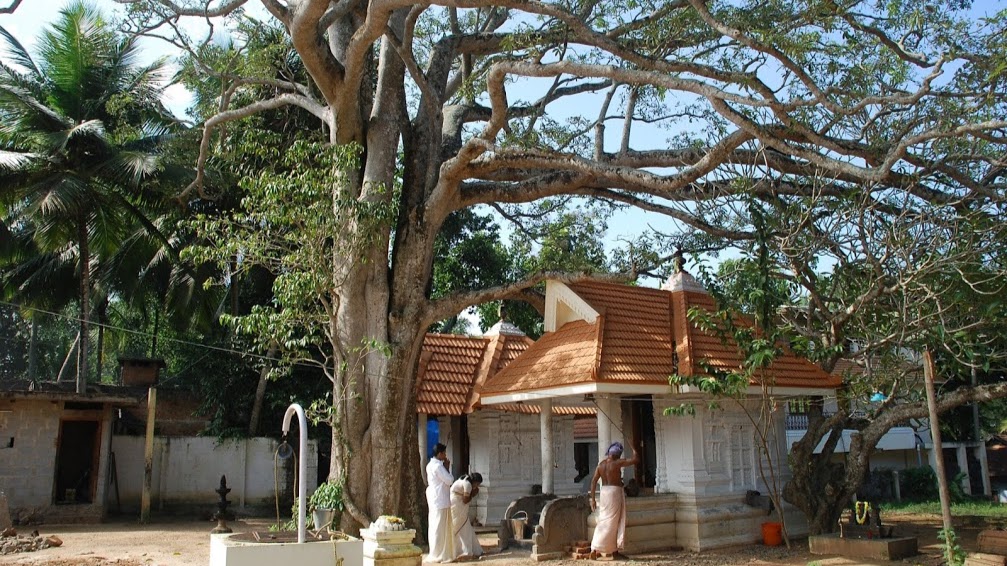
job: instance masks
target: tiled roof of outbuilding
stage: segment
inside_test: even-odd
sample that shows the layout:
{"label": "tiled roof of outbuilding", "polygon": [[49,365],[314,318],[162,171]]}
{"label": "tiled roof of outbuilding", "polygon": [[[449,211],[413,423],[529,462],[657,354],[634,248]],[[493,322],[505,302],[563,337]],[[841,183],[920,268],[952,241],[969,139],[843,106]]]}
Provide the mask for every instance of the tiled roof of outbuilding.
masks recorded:
{"label": "tiled roof of outbuilding", "polygon": [[416,383],[418,413],[458,416],[469,412],[478,399],[478,390],[486,378],[506,366],[535,342],[524,335],[507,334],[477,337],[429,333],[424,337]]}

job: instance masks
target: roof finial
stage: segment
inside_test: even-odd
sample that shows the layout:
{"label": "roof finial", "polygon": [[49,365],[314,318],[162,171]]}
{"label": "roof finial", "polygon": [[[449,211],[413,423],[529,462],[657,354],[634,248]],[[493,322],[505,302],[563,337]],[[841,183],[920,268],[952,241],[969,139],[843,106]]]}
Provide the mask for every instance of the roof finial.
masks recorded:
{"label": "roof finial", "polygon": [[684,266],[685,262],[682,248],[677,248],[674,254],[672,259],[672,263],[673,273],[680,273],[684,271]]}
{"label": "roof finial", "polygon": [[500,321],[507,322],[507,310],[506,301],[501,300],[498,306],[498,316]]}

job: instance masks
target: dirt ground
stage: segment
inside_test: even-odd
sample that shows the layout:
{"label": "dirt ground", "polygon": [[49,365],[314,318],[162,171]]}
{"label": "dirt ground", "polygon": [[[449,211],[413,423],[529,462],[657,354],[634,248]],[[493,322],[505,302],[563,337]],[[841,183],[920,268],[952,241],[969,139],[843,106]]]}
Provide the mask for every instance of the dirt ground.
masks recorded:
{"label": "dirt ground", "polygon": [[[140,525],[133,521],[111,522],[98,525],[42,525],[35,527],[22,527],[21,532],[26,533],[35,528],[43,535],[55,534],[64,541],[62,546],[30,553],[0,556],[0,564],[56,566],[206,566],[209,561],[209,532],[213,524],[203,521],[162,520],[149,525]],[[821,566],[848,566],[873,563],[839,557],[814,556],[808,553],[806,539],[795,540],[792,549],[751,545],[701,553],[677,552],[631,556],[629,562],[657,566],[665,564],[680,566],[747,565],[758,566],[772,564],[804,566],[814,562]],[[896,525],[896,533],[901,536],[918,536],[921,554],[903,563],[936,566],[944,563],[936,534],[940,527],[940,519],[936,516],[889,516],[885,521]],[[534,566],[528,551],[510,549],[501,553],[496,552],[496,535],[482,535],[481,539],[488,554],[479,560],[495,566]],[[976,537],[981,529],[991,528],[983,519],[957,518],[956,530],[966,551],[976,551]],[[267,529],[268,519],[246,519],[231,524],[236,533]],[[557,566],[584,566],[584,562],[567,561],[550,562]]]}

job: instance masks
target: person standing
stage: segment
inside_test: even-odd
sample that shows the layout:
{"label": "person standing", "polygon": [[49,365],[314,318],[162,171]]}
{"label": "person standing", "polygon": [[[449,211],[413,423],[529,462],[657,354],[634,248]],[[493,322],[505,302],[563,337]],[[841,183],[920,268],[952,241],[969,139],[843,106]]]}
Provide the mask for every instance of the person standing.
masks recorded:
{"label": "person standing", "polygon": [[455,551],[459,553],[459,558],[478,558],[484,553],[470,520],[469,510],[471,501],[477,496],[483,477],[478,473],[471,473],[463,476],[451,486],[451,519],[454,526],[454,539]]}
{"label": "person standing", "polygon": [[[632,460],[622,460],[623,446],[620,442],[612,442],[606,453],[606,458],[598,464],[590,485],[590,505],[592,510],[597,512],[596,525],[591,545],[592,552],[608,555],[621,551],[624,547],[626,517],[625,494],[622,484],[622,468],[638,465],[642,448],[638,443],[634,445],[634,455]],[[601,481],[600,502],[596,504],[596,487]]]}
{"label": "person standing", "polygon": [[450,491],[453,479],[449,471],[450,462],[447,457],[445,444],[437,443],[434,448],[433,456],[426,468],[427,483],[426,494],[428,506],[428,532],[429,552],[426,562],[448,563],[453,561],[455,557],[454,542],[454,530],[452,526]]}

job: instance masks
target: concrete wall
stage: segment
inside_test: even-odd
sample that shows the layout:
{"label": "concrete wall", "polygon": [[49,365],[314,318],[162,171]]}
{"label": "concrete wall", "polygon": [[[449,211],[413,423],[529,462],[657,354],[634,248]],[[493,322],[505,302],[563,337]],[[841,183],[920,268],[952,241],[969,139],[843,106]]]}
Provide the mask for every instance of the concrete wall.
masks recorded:
{"label": "concrete wall", "polygon": [[[508,504],[522,496],[531,494],[531,486],[541,482],[540,416],[536,414],[522,414],[490,410],[480,410],[469,415],[470,457],[471,471],[482,473],[484,483],[480,493],[472,504],[476,518],[484,525],[498,525]],[[573,481],[577,474],[574,458],[573,416],[553,416],[554,467],[554,484],[556,496],[573,495],[581,492],[581,485]]]}
{"label": "concrete wall", "polygon": [[[22,522],[96,522],[102,519],[105,511],[104,502],[108,464],[108,449],[111,427],[111,409],[101,405],[92,410],[65,410],[63,402],[25,400],[0,400],[0,490],[4,491],[14,520]],[[99,453],[95,491],[90,504],[54,504],[54,497],[58,442],[62,420],[85,420],[98,421]]]}
{"label": "concrete wall", "polygon": [[[219,441],[212,437],[155,437],[152,486],[152,505],[155,510],[212,510],[220,497],[213,491],[219,487],[221,475],[226,475],[229,489],[228,500],[232,502],[231,510],[271,510],[275,509],[274,482],[278,482],[281,494],[292,494],[293,479],[281,462],[274,480],[274,454],[278,444],[273,438],[257,438]],[[112,450],[115,454],[122,510],[139,510],[144,466],[144,438],[140,436],[112,436]],[[317,485],[317,443],[309,440],[308,447],[306,484],[309,496]],[[281,503],[281,513],[289,513],[289,504],[285,507]]]}

